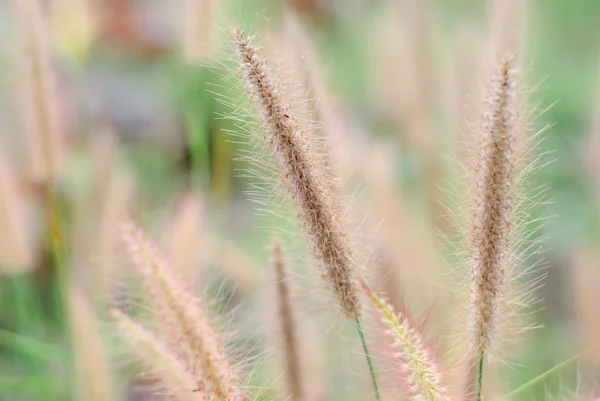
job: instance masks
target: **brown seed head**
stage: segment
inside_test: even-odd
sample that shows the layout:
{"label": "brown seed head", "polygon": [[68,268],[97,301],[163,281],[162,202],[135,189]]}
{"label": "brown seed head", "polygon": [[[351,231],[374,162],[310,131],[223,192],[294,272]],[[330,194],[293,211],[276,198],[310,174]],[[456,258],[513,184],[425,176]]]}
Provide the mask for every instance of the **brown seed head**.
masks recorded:
{"label": "brown seed head", "polygon": [[499,324],[502,302],[510,268],[511,236],[514,204],[515,164],[513,157],[518,116],[516,107],[517,101],[517,72],[514,66],[514,57],[508,56],[503,59],[493,75],[490,85],[486,111],[483,116],[483,128],[478,150],[477,159],[472,221],[471,245],[472,263],[470,277],[471,285],[469,317],[472,345],[479,354],[489,348]]}
{"label": "brown seed head", "polygon": [[360,314],[355,270],[356,264],[344,226],[343,219],[338,202],[331,190],[324,167],[317,162],[311,153],[310,144],[285,99],[279,84],[251,38],[247,36],[240,30],[236,28],[234,35],[237,57],[245,82],[248,94],[255,103],[259,112],[263,128],[268,134],[265,138],[283,173],[288,193],[295,203],[317,260],[321,263],[321,275],[331,285],[339,300],[341,307],[350,317],[355,318]]}
{"label": "brown seed head", "polygon": [[123,238],[138,274],[141,278],[146,292],[153,301],[155,312],[162,324],[162,338],[193,377],[202,378],[202,390],[211,401],[243,401],[243,395],[237,387],[238,379],[234,369],[227,363],[221,338],[212,328],[210,320],[201,302],[190,293],[186,285],[179,280],[175,272],[153,243],[145,235],[142,230],[136,227],[132,222],[123,226]]}

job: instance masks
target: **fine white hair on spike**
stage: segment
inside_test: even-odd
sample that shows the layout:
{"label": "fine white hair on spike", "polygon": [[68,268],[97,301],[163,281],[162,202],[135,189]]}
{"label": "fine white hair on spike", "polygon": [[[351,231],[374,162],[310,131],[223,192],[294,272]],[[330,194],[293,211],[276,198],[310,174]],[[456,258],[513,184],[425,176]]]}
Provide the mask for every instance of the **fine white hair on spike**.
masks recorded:
{"label": "fine white hair on spike", "polygon": [[[321,274],[336,295],[341,308],[349,317],[356,318],[360,315],[359,299],[357,287],[357,264],[345,225],[345,217],[337,194],[333,191],[326,168],[319,157],[315,157],[314,151],[316,147],[308,138],[287,100],[286,94],[271,68],[263,58],[259,48],[254,44],[253,39],[236,28],[234,34],[237,62],[244,80],[247,94],[254,103],[259,115],[263,132],[262,139],[276,161],[278,170],[282,172],[284,182],[288,195],[293,201],[316,258],[321,265]],[[277,183],[277,177],[263,176],[266,183]]]}
{"label": "fine white hair on spike", "polygon": [[471,248],[472,258],[469,319],[468,323],[471,330],[472,345],[480,354],[488,349],[497,330],[501,312],[501,305],[507,278],[511,238],[515,175],[514,150],[518,117],[516,107],[516,71],[513,67],[513,58],[507,57],[503,61],[491,80],[487,103],[488,107],[483,116],[482,134],[480,139],[476,169],[475,191],[472,214]]}

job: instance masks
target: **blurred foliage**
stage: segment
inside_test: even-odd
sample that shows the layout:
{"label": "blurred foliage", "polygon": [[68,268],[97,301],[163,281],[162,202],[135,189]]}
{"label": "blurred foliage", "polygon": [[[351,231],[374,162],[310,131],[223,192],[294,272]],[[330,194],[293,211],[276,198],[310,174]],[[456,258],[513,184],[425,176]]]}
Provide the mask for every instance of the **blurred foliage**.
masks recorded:
{"label": "blurred foliage", "polygon": [[[234,127],[220,116],[228,112],[227,107],[215,101],[211,92],[228,83],[212,68],[183,66],[175,44],[177,21],[166,22],[169,40],[160,40],[161,29],[149,29],[144,36],[122,38],[100,31],[96,40],[68,38],[79,29],[90,35],[95,31],[75,26],[72,33],[63,25],[56,56],[62,76],[72,95],[71,128],[79,138],[91,137],[90,127],[105,122],[115,127],[121,138],[120,159],[133,169],[140,190],[138,214],[145,216],[165,214],[179,194],[196,185],[210,195],[210,223],[216,232],[238,243],[256,260],[264,260],[269,237],[255,234],[257,222],[243,193],[245,180],[235,177],[240,166],[234,159],[239,147],[223,132]],[[526,61],[530,61],[529,81],[541,83],[532,98],[543,99],[541,108],[557,102],[537,119],[540,127],[551,124],[540,150],[551,151],[554,161],[535,177],[542,184],[548,184],[550,204],[542,206],[539,215],[556,216],[548,221],[543,234],[549,234],[549,287],[540,291],[551,306],[536,315],[545,328],[531,332],[518,365],[507,371],[508,389],[516,387],[579,351],[570,303],[569,263],[571,251],[600,242],[598,204],[586,164],[587,147],[595,103],[600,37],[600,2],[596,0],[531,0]],[[68,336],[59,321],[62,312],[51,269],[0,278],[0,400],[72,400],[72,368],[68,363]],[[390,124],[373,106],[371,91],[376,71],[373,41],[382,14],[387,12],[385,1],[333,1],[335,11],[315,16],[310,20],[327,82],[342,102],[347,113],[374,137],[390,137]],[[480,30],[486,29],[484,2],[477,0],[430,0],[430,8],[436,27],[434,59],[442,61],[460,26],[468,20]],[[2,136],[17,136],[11,75],[16,68],[11,61],[15,23],[9,7],[5,4],[0,6],[0,37],[9,38],[0,42],[0,99]],[[237,21],[250,31],[268,31],[281,24],[284,2],[272,0],[230,0],[223,5],[226,23],[219,28],[226,31],[229,21]],[[405,150],[404,138],[400,138],[403,158],[398,161],[401,183],[414,209],[420,214],[418,196],[419,158]],[[554,393],[576,385],[576,364],[561,371],[564,382],[552,379],[521,394],[519,400],[544,399],[547,389]],[[254,380],[259,386],[270,381],[268,374],[258,367]],[[73,235],[72,217],[64,211],[67,237]],[[85,168],[78,168],[74,161],[74,174],[85,176]],[[87,151],[78,149],[75,153],[85,159]],[[272,394],[264,393],[260,399],[272,399]],[[74,21],[67,15],[64,24]]]}

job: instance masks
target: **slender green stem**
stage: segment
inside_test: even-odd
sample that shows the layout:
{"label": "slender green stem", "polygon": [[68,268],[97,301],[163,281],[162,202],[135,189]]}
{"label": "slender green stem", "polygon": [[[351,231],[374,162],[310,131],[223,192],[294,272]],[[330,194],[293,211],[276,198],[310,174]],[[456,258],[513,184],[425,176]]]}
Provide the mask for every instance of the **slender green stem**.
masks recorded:
{"label": "slender green stem", "polygon": [[357,328],[362,345],[365,356],[368,366],[376,398],[377,401],[382,401],[380,394],[371,357],[369,351],[365,338],[363,330],[359,319],[357,318],[355,319]]}
{"label": "slender green stem", "polygon": [[573,362],[582,356],[599,347],[600,346],[596,345],[588,348],[576,354],[562,362],[539,375],[508,393],[496,399],[501,400],[508,399],[539,382],[543,380],[548,376],[563,368],[569,364]]}
{"label": "slender green stem", "polygon": [[[52,261],[56,280],[58,300],[62,311],[61,321],[67,342],[71,344],[71,334],[69,302],[69,279],[67,267],[67,250],[57,194],[55,193],[54,183],[48,183],[45,189],[48,232]],[[69,369],[73,369],[74,365],[72,352],[66,353],[67,360],[65,361]],[[44,392],[48,391],[46,383],[44,383],[44,387],[39,389]]]}
{"label": "slender green stem", "polygon": [[55,270],[59,301],[64,313],[62,317],[65,330],[69,332],[68,319],[68,282],[67,261],[64,232],[56,193],[52,182],[46,185],[46,207],[49,242],[53,266]]}
{"label": "slender green stem", "polygon": [[479,359],[478,377],[477,388],[477,401],[482,401],[482,391],[483,373],[484,353],[483,351]]}

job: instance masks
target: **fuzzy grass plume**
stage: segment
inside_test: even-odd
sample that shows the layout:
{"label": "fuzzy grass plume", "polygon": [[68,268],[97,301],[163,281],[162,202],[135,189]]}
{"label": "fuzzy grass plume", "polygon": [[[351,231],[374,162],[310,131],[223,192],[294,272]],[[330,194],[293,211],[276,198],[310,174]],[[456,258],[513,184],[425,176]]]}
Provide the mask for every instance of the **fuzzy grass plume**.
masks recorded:
{"label": "fuzzy grass plume", "polygon": [[503,59],[492,77],[487,102],[488,107],[483,116],[483,129],[479,145],[476,166],[475,190],[472,215],[471,252],[472,256],[470,300],[468,323],[470,331],[469,337],[473,348],[478,355],[489,350],[498,331],[502,312],[502,305],[511,268],[511,236],[513,225],[514,198],[516,177],[514,155],[514,150],[517,139],[517,71],[514,66],[515,60],[510,56]]}
{"label": "fuzzy grass plume", "polygon": [[117,324],[119,330],[135,348],[136,352],[160,379],[163,388],[161,392],[171,395],[178,401],[203,401],[209,398],[202,393],[193,390],[202,386],[203,382],[199,379],[193,376],[188,367],[179,360],[167,346],[150,332],[119,310],[113,309],[111,313]]}
{"label": "fuzzy grass plume", "polygon": [[395,311],[393,307],[366,285],[363,285],[363,289],[379,313],[382,322],[387,328],[387,333],[393,340],[392,344],[396,352],[394,356],[398,360],[405,387],[413,400],[436,401],[449,400],[449,393],[443,382],[442,376],[438,368],[438,363],[430,350],[426,347],[421,334],[416,327],[412,326],[407,317]]}
{"label": "fuzzy grass plume", "polygon": [[357,285],[355,256],[344,226],[344,220],[339,203],[328,182],[326,169],[311,152],[311,144],[286,100],[282,87],[251,37],[247,36],[242,30],[234,29],[234,38],[237,60],[244,79],[248,95],[254,102],[259,113],[262,126],[266,134],[264,138],[283,172],[284,179],[289,195],[294,201],[316,258],[321,264],[321,274],[335,292],[342,310],[350,317],[356,319],[360,314],[359,299]]}
{"label": "fuzzy grass plume", "polygon": [[212,329],[210,320],[199,300],[192,295],[187,287],[177,279],[175,272],[156,248],[140,229],[130,222],[123,226],[123,238],[135,267],[136,271],[140,277],[145,291],[153,303],[155,313],[161,324],[161,342],[165,344],[157,350],[153,340],[140,329],[127,322],[126,329],[142,339],[149,349],[153,349],[153,354],[163,356],[169,350],[170,359],[178,361],[172,363],[181,367],[185,373],[196,380],[196,386],[187,391],[197,390],[208,400],[224,400],[232,401],[244,399],[243,394],[238,388],[238,378],[234,370],[226,360],[221,337]]}

